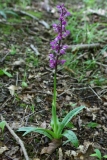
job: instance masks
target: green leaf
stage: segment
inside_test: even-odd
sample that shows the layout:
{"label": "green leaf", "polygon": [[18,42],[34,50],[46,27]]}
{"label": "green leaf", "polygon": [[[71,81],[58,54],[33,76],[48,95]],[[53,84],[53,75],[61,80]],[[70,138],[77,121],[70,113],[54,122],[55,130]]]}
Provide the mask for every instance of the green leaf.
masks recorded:
{"label": "green leaf", "polygon": [[85,106],[82,106],[78,107],[72,110],[65,116],[60,124],[60,126],[58,132],[60,134],[64,128],[73,117],[78,114],[81,110],[85,108]]}
{"label": "green leaf", "polygon": [[99,149],[95,149],[95,151],[99,159],[101,159],[102,158],[101,153]]}
{"label": "green leaf", "polygon": [[35,127],[22,127],[17,130],[19,131],[24,131],[25,133],[23,135],[27,134],[34,131],[35,129]]}
{"label": "green leaf", "polygon": [[9,78],[13,77],[10,73],[4,70],[3,69],[4,74],[8,76]]}
{"label": "green leaf", "polygon": [[27,87],[28,86],[26,82],[23,81],[22,83],[22,87]]}
{"label": "green leaf", "polygon": [[4,73],[2,69],[0,69],[0,76],[4,75]]}
{"label": "green leaf", "polygon": [[86,125],[89,127],[94,128],[98,126],[99,124],[94,122],[90,122]]}
{"label": "green leaf", "polygon": [[10,73],[3,69],[0,69],[0,76],[5,75],[6,75],[11,78],[12,77],[13,77]]}
{"label": "green leaf", "polygon": [[78,147],[79,144],[78,141],[76,134],[72,131],[70,130],[65,130],[63,134],[62,135],[68,139],[64,144],[69,143],[67,142],[71,142],[75,147]]}
{"label": "green leaf", "polygon": [[89,156],[98,157],[96,153],[92,154]]}
{"label": "green leaf", "polygon": [[66,124],[67,129],[68,128],[74,128],[74,127],[73,123],[69,122]]}
{"label": "green leaf", "polygon": [[105,158],[107,158],[107,155],[104,155],[106,156],[102,156]]}
{"label": "green leaf", "polygon": [[4,11],[2,10],[0,10],[0,15],[4,17],[2,18],[5,18],[6,20],[7,17]]}
{"label": "green leaf", "polygon": [[90,156],[94,156],[99,158],[101,160],[102,158],[101,153],[99,149],[96,149],[94,150],[96,153],[90,155]]}
{"label": "green leaf", "polygon": [[10,14],[14,16],[18,16],[19,15],[14,12],[10,10],[5,10],[3,11],[7,14]]}
{"label": "green leaf", "polygon": [[54,125],[53,118],[51,118],[51,123],[50,124],[53,130],[54,130]]}
{"label": "green leaf", "polygon": [[22,127],[18,129],[18,131],[22,131],[26,132],[22,135],[24,136],[29,133],[32,132],[36,132],[44,135],[51,139],[52,139],[56,136],[55,135],[51,130],[48,130],[43,128],[29,127]]}
{"label": "green leaf", "polygon": [[6,123],[7,122],[4,121],[0,122],[0,128],[2,129],[2,133],[4,130],[4,126],[5,128]]}

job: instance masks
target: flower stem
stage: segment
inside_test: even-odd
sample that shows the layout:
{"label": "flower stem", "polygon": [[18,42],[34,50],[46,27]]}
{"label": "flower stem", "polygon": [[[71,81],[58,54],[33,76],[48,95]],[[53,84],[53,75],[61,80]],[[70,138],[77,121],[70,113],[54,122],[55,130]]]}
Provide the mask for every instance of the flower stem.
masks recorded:
{"label": "flower stem", "polygon": [[57,131],[57,121],[56,108],[56,95],[57,97],[56,88],[56,73],[55,71],[54,78],[54,93],[53,97],[52,110],[52,117],[54,125],[54,132],[56,135]]}

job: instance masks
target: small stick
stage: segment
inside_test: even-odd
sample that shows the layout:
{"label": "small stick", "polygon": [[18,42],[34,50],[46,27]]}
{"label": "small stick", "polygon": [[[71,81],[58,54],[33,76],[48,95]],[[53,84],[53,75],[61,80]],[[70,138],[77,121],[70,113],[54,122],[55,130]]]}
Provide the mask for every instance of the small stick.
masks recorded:
{"label": "small stick", "polygon": [[86,14],[97,14],[99,16],[106,17],[107,18],[106,14],[106,10],[98,9],[99,10],[87,9],[89,10],[86,12],[90,12]]}
{"label": "small stick", "polygon": [[[22,140],[17,136],[15,132],[11,129],[7,122],[5,121],[6,125],[6,126],[15,139],[16,140],[18,144],[20,144],[22,150],[25,158],[25,160],[29,160],[29,158],[26,150]],[[6,119],[4,119],[2,115],[1,116],[1,120],[4,121]]]}
{"label": "small stick", "polygon": [[9,54],[9,51],[0,61],[2,63]]}
{"label": "small stick", "polygon": [[91,86],[89,86],[89,87],[98,98],[99,99],[102,101],[102,100],[97,93],[93,90]]}
{"label": "small stick", "polygon": [[40,53],[39,53],[37,48],[32,44],[30,46],[33,51],[34,51],[36,56],[40,55]]}
{"label": "small stick", "polygon": [[16,76],[16,86],[18,86],[18,77],[19,75],[17,71]]}
{"label": "small stick", "polygon": [[103,66],[103,67],[107,67],[107,65],[105,64],[99,63],[101,62],[96,62],[97,64]]}
{"label": "small stick", "polygon": [[70,45],[68,46],[68,50],[72,49],[73,51],[81,49],[89,49],[94,48],[98,47],[97,48],[102,46],[98,43],[94,43],[92,44],[84,44]]}

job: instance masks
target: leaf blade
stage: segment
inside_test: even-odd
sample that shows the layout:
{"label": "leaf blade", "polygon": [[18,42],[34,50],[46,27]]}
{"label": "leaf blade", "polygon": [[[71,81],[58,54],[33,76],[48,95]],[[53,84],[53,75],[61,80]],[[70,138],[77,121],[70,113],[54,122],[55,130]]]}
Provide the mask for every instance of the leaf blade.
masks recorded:
{"label": "leaf blade", "polygon": [[81,110],[85,108],[85,106],[82,106],[78,107],[72,110],[63,118],[62,122],[60,122],[60,126],[58,132],[59,133],[61,133],[64,128],[73,117],[78,114]]}
{"label": "leaf blade", "polygon": [[95,151],[99,159],[101,159],[102,158],[101,153],[99,149],[95,149]]}
{"label": "leaf blade", "polygon": [[0,122],[0,127],[3,133],[4,129],[4,128],[6,124],[6,123],[7,122],[4,121]]}
{"label": "leaf blade", "polygon": [[50,130],[42,128],[30,127],[22,127],[18,129],[18,131],[22,131],[26,132],[22,135],[24,136],[29,133],[32,132],[36,132],[42,134],[46,136],[50,139],[53,139],[54,135],[54,133]]}
{"label": "leaf blade", "polygon": [[68,142],[70,142],[76,147],[78,147],[79,144],[78,139],[76,135],[73,131],[69,130],[65,130],[63,134],[62,135],[68,139],[64,144]]}

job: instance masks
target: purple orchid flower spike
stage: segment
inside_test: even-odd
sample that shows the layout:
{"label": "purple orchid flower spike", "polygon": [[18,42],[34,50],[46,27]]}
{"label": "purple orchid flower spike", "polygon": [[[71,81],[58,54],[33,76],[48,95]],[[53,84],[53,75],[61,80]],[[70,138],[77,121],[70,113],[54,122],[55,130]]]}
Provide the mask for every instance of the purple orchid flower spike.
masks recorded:
{"label": "purple orchid flower spike", "polygon": [[51,53],[49,56],[50,62],[50,66],[51,68],[55,68],[56,72],[57,70],[57,65],[61,65],[62,63],[62,65],[66,62],[65,60],[61,60],[59,59],[62,55],[66,53],[66,49],[69,47],[65,44],[65,45],[62,44],[62,40],[67,37],[70,33],[70,31],[65,28],[67,24],[66,19],[66,17],[70,16],[70,12],[68,12],[66,8],[65,9],[64,4],[60,5],[58,5],[57,8],[60,15],[59,18],[59,23],[57,24],[53,24],[53,29],[57,34],[56,38],[52,41],[51,42],[50,44],[52,49],[54,52],[55,53]]}

